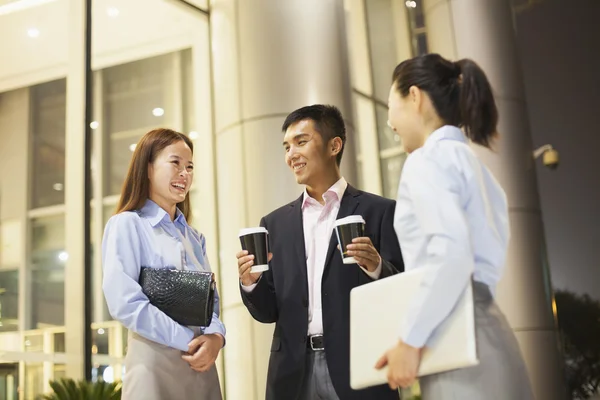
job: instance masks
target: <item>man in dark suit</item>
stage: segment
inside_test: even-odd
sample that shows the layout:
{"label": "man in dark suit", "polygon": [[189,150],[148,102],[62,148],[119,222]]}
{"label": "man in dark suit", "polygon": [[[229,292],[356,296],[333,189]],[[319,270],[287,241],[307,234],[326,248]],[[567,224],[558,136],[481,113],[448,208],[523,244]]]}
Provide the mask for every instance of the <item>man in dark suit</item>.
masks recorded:
{"label": "man in dark suit", "polygon": [[[338,109],[332,106],[315,105],[297,109],[287,117],[283,125],[285,160],[299,183],[305,185],[305,191],[297,200],[274,211],[261,219],[261,225],[269,231],[269,270],[261,274],[249,273],[254,258],[245,251],[237,253],[242,299],[254,319],[264,323],[276,323],[271,349],[266,396],[267,400],[320,399],[399,399],[398,393],[383,385],[359,391],[351,390],[349,383],[349,342],[350,292],[352,288],[401,272],[404,268],[400,249],[393,226],[395,202],[351,187],[341,176],[339,167],[346,139],[344,122]],[[343,264],[333,227],[336,220],[349,215],[361,215],[365,221],[365,237],[356,239],[349,249],[358,264]]]}

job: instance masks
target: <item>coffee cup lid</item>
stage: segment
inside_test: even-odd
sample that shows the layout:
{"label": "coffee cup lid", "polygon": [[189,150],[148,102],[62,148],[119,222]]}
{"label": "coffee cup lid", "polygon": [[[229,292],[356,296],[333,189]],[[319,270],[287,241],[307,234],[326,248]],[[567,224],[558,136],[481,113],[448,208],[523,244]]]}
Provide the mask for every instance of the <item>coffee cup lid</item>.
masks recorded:
{"label": "coffee cup lid", "polygon": [[251,228],[245,228],[241,229],[239,233],[239,237],[245,236],[250,234],[259,233],[268,233],[267,229],[263,227],[253,227]]}
{"label": "coffee cup lid", "polygon": [[351,215],[344,218],[336,220],[335,223],[336,228],[337,226],[349,224],[354,223],[361,223],[365,224],[365,221],[361,215]]}

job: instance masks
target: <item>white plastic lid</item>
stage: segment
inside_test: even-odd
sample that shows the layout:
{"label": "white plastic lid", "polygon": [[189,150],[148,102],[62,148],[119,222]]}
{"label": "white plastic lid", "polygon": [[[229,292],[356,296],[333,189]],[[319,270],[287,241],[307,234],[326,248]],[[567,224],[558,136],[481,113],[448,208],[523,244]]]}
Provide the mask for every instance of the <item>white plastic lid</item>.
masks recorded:
{"label": "white plastic lid", "polygon": [[245,228],[241,229],[239,233],[239,237],[245,236],[250,234],[259,233],[264,233],[268,234],[268,231],[263,227],[255,227],[251,228]]}
{"label": "white plastic lid", "polygon": [[335,223],[336,228],[337,226],[349,224],[354,223],[361,223],[365,224],[365,221],[361,215],[353,215],[340,219],[336,220]]}

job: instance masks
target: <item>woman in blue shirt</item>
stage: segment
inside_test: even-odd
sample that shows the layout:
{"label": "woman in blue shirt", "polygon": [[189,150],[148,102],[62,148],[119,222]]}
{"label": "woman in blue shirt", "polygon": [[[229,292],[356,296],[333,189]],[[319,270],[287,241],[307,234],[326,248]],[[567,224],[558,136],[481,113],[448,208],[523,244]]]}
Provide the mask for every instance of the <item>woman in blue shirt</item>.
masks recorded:
{"label": "woman in blue shirt", "polygon": [[103,275],[103,289],[110,313],[129,330],[128,347],[125,363],[126,369],[123,385],[123,400],[198,399],[216,400],[222,398],[218,377],[214,362],[225,341],[225,329],[219,318],[219,297],[215,294],[214,310],[211,324],[207,328],[182,326],[151,304],[138,283],[141,267],[169,268],[211,271],[206,252],[205,238],[188,225],[190,214],[190,200],[188,195],[193,177],[193,144],[186,135],[167,129],[156,129],[144,135],[137,145],[126,176],[116,214],[107,223],[102,244]]}
{"label": "woman in blue shirt", "polygon": [[424,377],[419,380],[424,400],[457,399],[512,399],[527,400],[533,398],[527,374],[516,339],[504,316],[494,301],[495,288],[502,275],[506,257],[510,231],[506,196],[499,184],[469,146],[469,141],[490,148],[497,134],[498,113],[490,85],[483,71],[471,60],[449,61],[436,54],[429,54],[404,61],[396,67],[389,96],[389,124],[400,136],[409,155],[404,166],[399,186],[394,225],[400,242],[406,270],[425,267],[429,270],[407,315],[398,345],[386,353],[379,361],[377,367],[388,365],[388,381],[392,388],[409,386],[415,381],[423,348],[434,331],[449,314],[468,284],[473,283],[477,348],[480,365]]}

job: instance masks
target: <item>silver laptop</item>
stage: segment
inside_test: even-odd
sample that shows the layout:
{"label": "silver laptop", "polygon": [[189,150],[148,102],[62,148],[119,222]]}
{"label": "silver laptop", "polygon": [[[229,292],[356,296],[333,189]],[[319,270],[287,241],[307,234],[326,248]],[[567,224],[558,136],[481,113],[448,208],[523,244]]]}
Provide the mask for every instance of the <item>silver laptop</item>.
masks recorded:
{"label": "silver laptop", "polygon": [[[383,354],[398,343],[403,321],[411,301],[419,288],[426,269],[421,268],[383,279],[355,288],[351,292],[350,341],[350,383],[352,388],[356,390],[387,383],[387,367],[379,371],[373,367]],[[451,313],[436,330],[426,344],[418,375],[422,376],[477,365],[477,360],[472,286],[469,284]]]}

